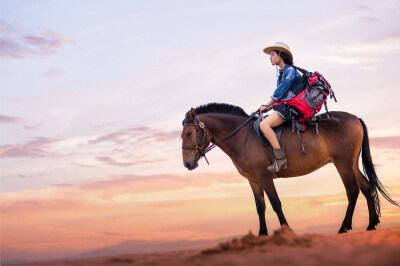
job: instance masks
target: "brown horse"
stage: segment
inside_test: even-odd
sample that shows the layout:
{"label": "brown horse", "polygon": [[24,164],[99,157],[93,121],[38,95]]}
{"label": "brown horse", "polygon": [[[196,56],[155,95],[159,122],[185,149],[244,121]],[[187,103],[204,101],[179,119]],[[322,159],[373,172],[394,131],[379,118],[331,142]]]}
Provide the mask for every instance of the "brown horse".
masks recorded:
{"label": "brown horse", "polygon": [[[285,126],[282,132],[280,143],[285,148],[288,161],[288,168],[278,171],[278,177],[283,178],[305,175],[312,172],[329,163],[333,163],[338,171],[344,184],[348,200],[348,205],[344,220],[338,232],[343,233],[351,229],[353,213],[360,190],[366,198],[369,212],[369,224],[366,230],[374,230],[379,221],[380,211],[380,205],[378,191],[390,202],[400,207],[398,203],[391,199],[376,175],[370,153],[367,129],[363,121],[354,115],[344,112],[329,112],[330,117],[326,114],[320,115],[319,126],[319,136],[316,135],[314,126],[310,126],[301,136],[308,155],[303,155],[297,134],[292,133],[290,126]],[[265,211],[264,190],[279,219],[281,225],[288,225],[281,207],[281,203],[274,185],[273,176],[266,168],[270,163],[270,149],[261,143],[255,132],[251,121],[229,138],[224,139],[250,117],[239,107],[226,104],[212,103],[200,106],[187,112],[183,121],[182,142],[183,165],[191,171],[198,166],[198,160],[205,155],[206,150],[210,143],[215,144],[231,158],[239,173],[248,179],[253,192],[260,224],[259,235],[268,235],[265,219]],[[362,156],[362,161],[365,175],[359,170],[358,163],[360,152]]]}

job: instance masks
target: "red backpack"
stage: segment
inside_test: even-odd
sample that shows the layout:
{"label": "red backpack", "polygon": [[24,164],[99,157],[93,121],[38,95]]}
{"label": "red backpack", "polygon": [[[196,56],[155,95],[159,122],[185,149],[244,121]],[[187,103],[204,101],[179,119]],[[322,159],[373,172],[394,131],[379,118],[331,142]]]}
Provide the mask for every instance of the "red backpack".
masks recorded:
{"label": "red backpack", "polygon": [[328,112],[326,101],[329,94],[331,99],[332,97],[337,102],[336,98],[332,89],[330,85],[326,79],[318,72],[311,73],[301,68],[293,66],[294,68],[298,70],[303,74],[301,78],[294,86],[291,90],[295,96],[287,100],[283,100],[275,102],[274,105],[281,104],[287,104],[296,108],[300,111],[303,116],[297,121],[303,122],[311,118],[318,113],[324,104],[327,112]]}

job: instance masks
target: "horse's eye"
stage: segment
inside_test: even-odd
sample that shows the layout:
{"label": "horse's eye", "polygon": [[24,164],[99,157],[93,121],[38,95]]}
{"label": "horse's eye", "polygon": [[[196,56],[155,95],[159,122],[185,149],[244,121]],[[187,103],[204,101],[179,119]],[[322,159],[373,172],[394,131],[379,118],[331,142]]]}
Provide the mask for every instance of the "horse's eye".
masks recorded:
{"label": "horse's eye", "polygon": [[190,137],[192,134],[192,132],[188,132],[187,135],[187,137]]}

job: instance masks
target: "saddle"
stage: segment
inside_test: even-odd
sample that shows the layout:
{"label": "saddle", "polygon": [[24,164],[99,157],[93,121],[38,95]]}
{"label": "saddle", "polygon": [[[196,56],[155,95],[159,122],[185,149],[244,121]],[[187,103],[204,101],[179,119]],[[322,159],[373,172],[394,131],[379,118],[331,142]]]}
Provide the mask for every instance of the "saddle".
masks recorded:
{"label": "saddle", "polygon": [[[267,117],[268,116],[261,116],[261,115],[254,121],[253,126],[254,129],[256,134],[263,144],[267,146],[267,147],[271,147],[271,145],[263,133],[260,128],[260,123],[263,122],[261,121]],[[273,128],[274,131],[279,142],[280,140],[281,134],[284,126],[286,123],[283,124],[275,128]]]}
{"label": "saddle", "polygon": [[[300,143],[302,151],[303,154],[307,155],[301,137],[300,132],[304,132],[305,131],[307,127],[301,122],[295,121],[297,120],[292,120],[291,122],[287,122],[277,127],[273,128],[274,131],[279,142],[280,140],[282,131],[284,126],[288,124],[292,124],[292,133],[297,132],[297,133]],[[265,116],[260,115],[256,119],[253,124],[253,128],[256,134],[263,144],[268,147],[271,147],[271,145],[264,135],[260,128],[260,124],[264,118],[265,120],[265,118],[269,115]],[[315,126],[315,132],[318,137],[319,133],[319,128],[318,124],[319,116],[315,116],[305,121],[304,123],[310,126],[311,125]]]}

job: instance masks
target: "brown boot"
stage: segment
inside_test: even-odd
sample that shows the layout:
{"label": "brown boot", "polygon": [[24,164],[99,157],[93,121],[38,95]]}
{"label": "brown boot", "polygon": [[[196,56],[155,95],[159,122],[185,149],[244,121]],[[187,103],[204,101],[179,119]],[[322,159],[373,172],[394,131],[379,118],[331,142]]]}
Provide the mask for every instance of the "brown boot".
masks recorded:
{"label": "brown boot", "polygon": [[285,170],[287,167],[287,160],[283,146],[282,148],[278,149],[273,148],[273,153],[274,159],[272,165],[267,168],[269,172],[270,171],[273,172],[277,172],[283,167]]}

